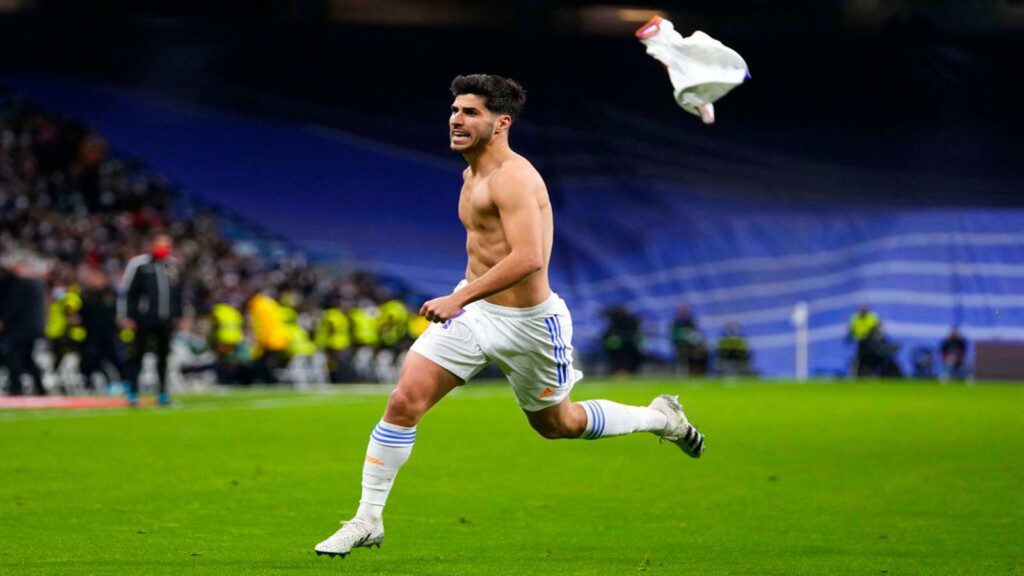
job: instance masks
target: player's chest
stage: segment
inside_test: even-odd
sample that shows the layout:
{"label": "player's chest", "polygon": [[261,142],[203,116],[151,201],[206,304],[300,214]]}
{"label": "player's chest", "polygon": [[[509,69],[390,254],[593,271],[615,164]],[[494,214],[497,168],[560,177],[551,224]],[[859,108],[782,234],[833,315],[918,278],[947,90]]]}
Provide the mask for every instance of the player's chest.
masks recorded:
{"label": "player's chest", "polygon": [[463,187],[460,196],[458,211],[459,218],[467,229],[485,229],[495,225],[498,214],[491,198],[489,190],[485,182],[466,182]]}

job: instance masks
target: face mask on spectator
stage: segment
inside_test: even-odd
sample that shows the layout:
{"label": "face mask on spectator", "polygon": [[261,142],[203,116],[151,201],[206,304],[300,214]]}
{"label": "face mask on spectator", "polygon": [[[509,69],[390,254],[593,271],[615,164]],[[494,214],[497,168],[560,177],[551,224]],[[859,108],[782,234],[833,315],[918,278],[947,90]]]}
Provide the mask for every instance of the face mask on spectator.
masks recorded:
{"label": "face mask on spectator", "polygon": [[170,247],[162,246],[152,248],[152,256],[157,260],[164,260],[170,255],[171,251]]}

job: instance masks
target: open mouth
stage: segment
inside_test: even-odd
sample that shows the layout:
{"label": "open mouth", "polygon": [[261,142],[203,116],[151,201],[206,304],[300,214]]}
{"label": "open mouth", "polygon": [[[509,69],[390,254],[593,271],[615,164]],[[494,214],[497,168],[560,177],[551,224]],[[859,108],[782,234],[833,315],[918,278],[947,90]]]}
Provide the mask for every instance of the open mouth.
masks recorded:
{"label": "open mouth", "polygon": [[450,136],[452,144],[465,144],[469,142],[470,138],[469,134],[463,131],[457,130],[452,130]]}

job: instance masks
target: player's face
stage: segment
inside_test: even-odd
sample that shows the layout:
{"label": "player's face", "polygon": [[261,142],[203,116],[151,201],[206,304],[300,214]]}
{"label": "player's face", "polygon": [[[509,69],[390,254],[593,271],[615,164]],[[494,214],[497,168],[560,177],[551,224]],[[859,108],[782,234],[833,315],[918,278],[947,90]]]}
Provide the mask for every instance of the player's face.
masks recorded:
{"label": "player's face", "polygon": [[456,97],[451,107],[451,115],[449,119],[449,127],[450,147],[452,151],[463,153],[486,146],[493,136],[495,128],[496,115],[488,110],[484,104],[484,99],[476,95],[470,94],[464,94]]}

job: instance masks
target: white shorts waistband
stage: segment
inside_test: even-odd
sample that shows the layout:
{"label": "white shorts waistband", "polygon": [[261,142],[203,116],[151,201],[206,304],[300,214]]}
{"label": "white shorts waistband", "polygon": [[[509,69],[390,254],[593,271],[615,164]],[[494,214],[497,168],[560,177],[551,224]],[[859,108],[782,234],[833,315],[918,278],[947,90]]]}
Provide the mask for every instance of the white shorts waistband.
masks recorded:
{"label": "white shorts waistband", "polygon": [[553,291],[544,301],[534,306],[526,308],[520,308],[497,305],[483,300],[479,300],[469,305],[476,306],[485,313],[509,317],[522,318],[544,316],[549,315],[556,311],[561,300],[559,296]]}
{"label": "white shorts waistband", "polygon": [[[503,306],[494,304],[481,299],[470,304],[466,307],[476,307],[486,313],[508,317],[523,318],[549,315],[557,309],[562,301],[558,294],[552,291],[550,295],[542,302],[536,305],[530,307],[522,308]],[[458,284],[453,292],[458,291],[469,282],[464,280]]]}

